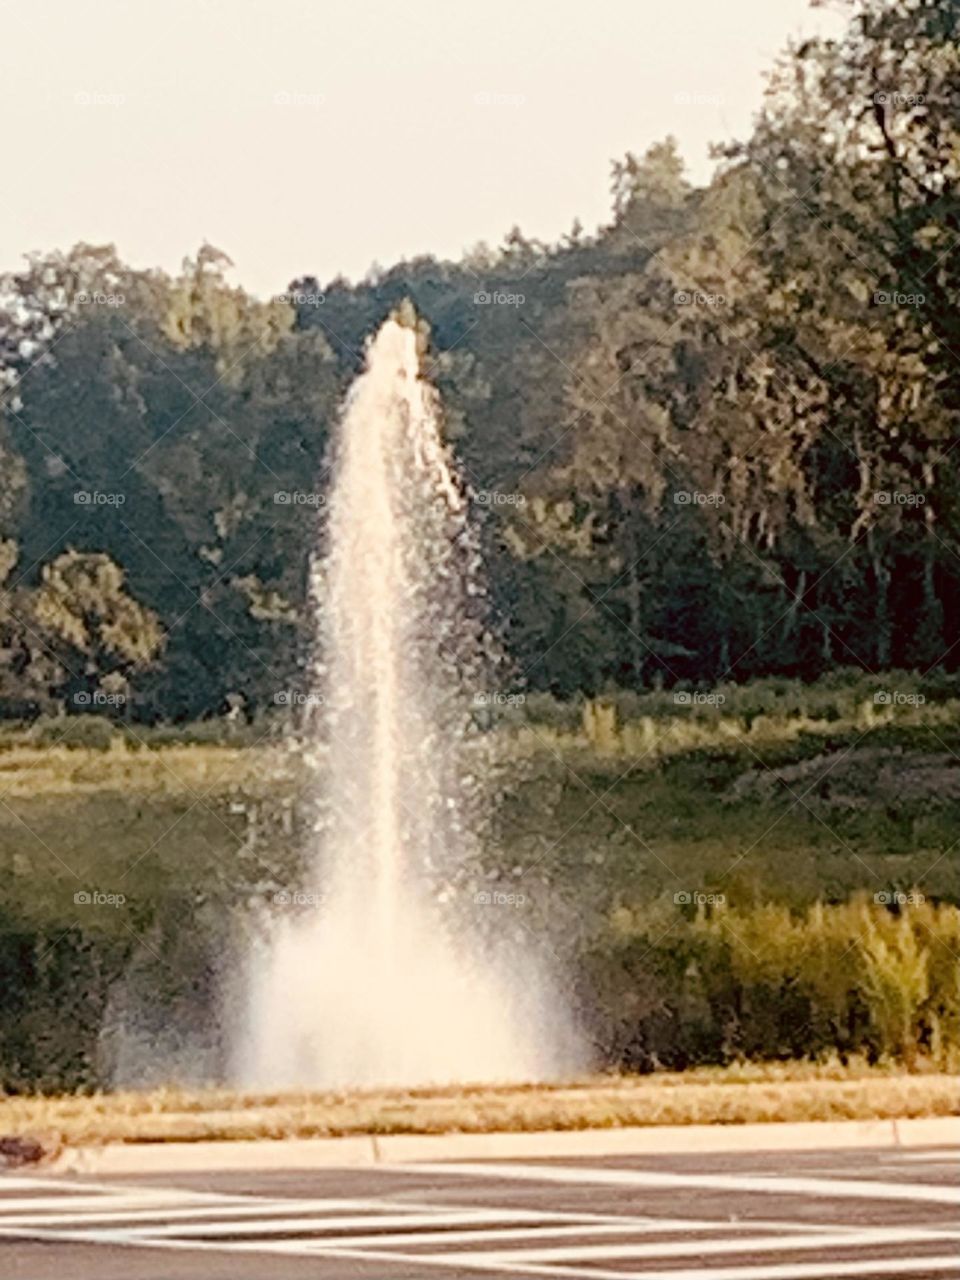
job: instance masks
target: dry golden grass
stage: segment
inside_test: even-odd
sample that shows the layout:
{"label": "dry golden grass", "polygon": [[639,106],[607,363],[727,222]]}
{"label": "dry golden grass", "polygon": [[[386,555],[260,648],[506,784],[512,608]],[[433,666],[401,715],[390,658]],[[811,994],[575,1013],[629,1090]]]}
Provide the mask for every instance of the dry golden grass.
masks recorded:
{"label": "dry golden grass", "polygon": [[895,714],[890,708],[865,701],[851,713],[824,719],[805,715],[755,715],[749,720],[737,715],[640,717],[621,722],[615,718],[594,718],[578,730],[559,729],[542,724],[522,725],[502,733],[503,750],[522,758],[554,753],[564,757],[580,755],[622,758],[640,757],[650,762],[703,749],[748,746],[751,750],[790,744],[803,737],[834,737],[841,734],[855,734],[895,725],[900,729],[956,726],[960,705],[955,702],[914,707],[905,715]]}
{"label": "dry golden grass", "polygon": [[256,785],[290,776],[295,764],[288,753],[279,747],[262,746],[253,748],[223,745],[168,745],[155,749],[131,746],[117,734],[108,751],[62,746],[16,746],[0,752],[0,791],[6,796],[38,796],[116,791],[133,794],[202,793],[235,784]]}
{"label": "dry golden grass", "polygon": [[[133,741],[116,732],[107,749],[58,741],[51,745],[14,740],[0,745],[0,794],[16,796],[57,795],[105,790],[145,794],[206,791],[237,784],[253,790],[296,777],[299,752],[265,740],[253,746],[227,742],[155,744],[131,730]],[[588,717],[578,730],[559,729],[542,722],[501,727],[497,734],[497,750],[505,759],[554,756],[599,760],[637,757],[649,763],[706,748],[728,748],[746,744],[755,749],[790,743],[804,736],[835,736],[841,733],[858,733],[896,723],[900,728],[956,725],[960,703],[933,704],[898,711],[866,701],[842,715],[822,719],[799,714],[758,715],[749,720],[737,715],[641,716],[621,722],[617,717]]]}
{"label": "dry golden grass", "polygon": [[551,1086],[483,1086],[437,1089],[318,1092],[243,1093],[224,1090],[188,1091],[176,1089],[50,1098],[11,1097],[0,1103],[0,1134],[38,1136],[46,1148],[114,1142],[153,1142],[324,1137],[364,1134],[435,1134],[597,1129],[640,1126],[827,1120],[871,1120],[960,1114],[960,1076],[937,1073],[898,1075],[891,1069],[796,1063],[750,1066],[643,1077],[604,1077]]}

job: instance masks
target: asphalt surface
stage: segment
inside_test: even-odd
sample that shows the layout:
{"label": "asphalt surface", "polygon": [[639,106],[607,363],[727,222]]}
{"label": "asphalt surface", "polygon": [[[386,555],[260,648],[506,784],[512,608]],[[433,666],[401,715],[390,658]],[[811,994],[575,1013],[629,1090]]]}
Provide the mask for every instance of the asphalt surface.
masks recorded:
{"label": "asphalt surface", "polygon": [[616,1280],[669,1276],[676,1280],[838,1280],[842,1277],[936,1277],[960,1274],[960,1151],[930,1148],[528,1161],[483,1161],[310,1172],[274,1170],[101,1180],[14,1173],[0,1175],[0,1277],[4,1280],[362,1280],[451,1280],[455,1277],[539,1277]]}

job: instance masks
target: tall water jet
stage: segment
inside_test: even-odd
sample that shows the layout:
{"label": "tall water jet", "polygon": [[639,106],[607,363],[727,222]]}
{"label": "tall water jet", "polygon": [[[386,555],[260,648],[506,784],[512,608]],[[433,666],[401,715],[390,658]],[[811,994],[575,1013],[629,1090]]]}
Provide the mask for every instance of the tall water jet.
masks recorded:
{"label": "tall water jet", "polygon": [[544,1078],[569,1067],[570,1034],[555,994],[530,949],[522,954],[514,927],[480,929],[467,869],[477,863],[477,826],[465,760],[467,709],[483,666],[482,592],[465,496],[441,438],[437,394],[420,375],[416,329],[392,319],[384,324],[368,349],[367,367],[349,394],[340,426],[326,534],[326,554],[315,561],[312,592],[317,633],[316,690],[322,699],[314,764],[325,816],[318,825],[310,888],[322,887],[322,908],[272,920],[263,954],[254,957],[237,1073],[245,1084],[337,1086]]}

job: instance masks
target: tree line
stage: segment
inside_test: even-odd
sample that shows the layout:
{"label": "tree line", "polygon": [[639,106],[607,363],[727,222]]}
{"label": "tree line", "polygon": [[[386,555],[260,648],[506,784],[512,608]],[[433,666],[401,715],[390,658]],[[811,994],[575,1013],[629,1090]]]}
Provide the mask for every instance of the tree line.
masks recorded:
{"label": "tree line", "polygon": [[91,709],[144,721],[197,719],[237,708],[255,716],[305,679],[307,564],[323,519],[333,425],[370,333],[408,298],[428,334],[423,369],[444,398],[447,435],[462,464],[483,546],[493,619],[510,659],[509,685],[565,696],[693,682],[700,686],[776,673],[811,680],[838,667],[955,669],[960,660],[958,443],[960,402],[960,0],[850,0],[846,36],[791,46],[775,66],[751,137],[719,148],[711,184],[692,187],[672,139],[613,164],[610,223],[589,235],[578,225],[552,246],[512,231],[497,250],[480,245],[456,263],[418,257],[354,283],[303,276],[274,298],[262,301],[229,284],[227,257],[207,244],[176,275],[131,269],[107,246],[33,255],[0,283],[0,713],[9,718]]}

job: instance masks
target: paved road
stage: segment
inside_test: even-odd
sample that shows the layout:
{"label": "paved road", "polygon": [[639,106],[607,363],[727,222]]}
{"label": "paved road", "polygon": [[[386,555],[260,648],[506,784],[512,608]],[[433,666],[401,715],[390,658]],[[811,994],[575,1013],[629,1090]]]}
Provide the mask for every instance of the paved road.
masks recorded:
{"label": "paved road", "polygon": [[960,1275],[960,1151],[932,1149],[611,1158],[556,1161],[482,1161],[337,1170],[227,1173],[102,1181],[37,1175],[0,1175],[0,1276],[5,1280],[396,1280],[451,1280],[455,1277],[549,1277],[565,1280],[827,1280]]}

